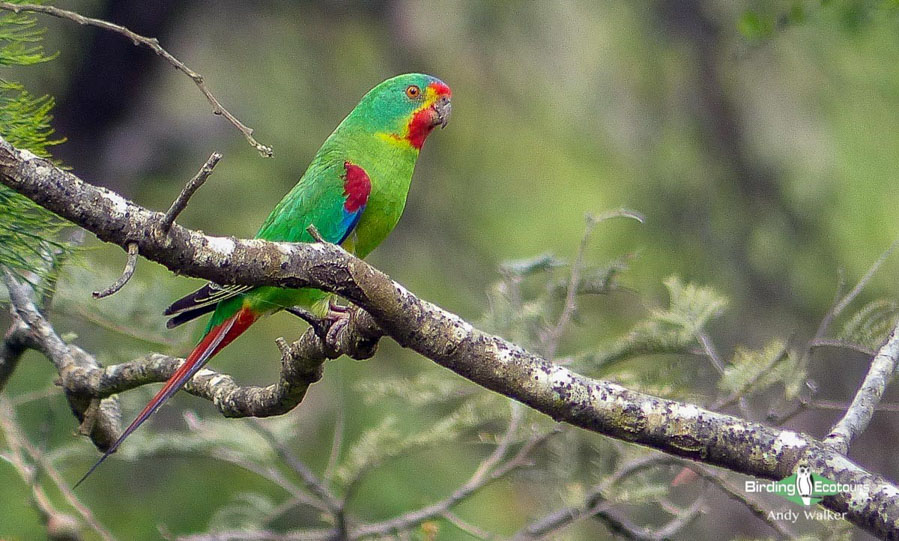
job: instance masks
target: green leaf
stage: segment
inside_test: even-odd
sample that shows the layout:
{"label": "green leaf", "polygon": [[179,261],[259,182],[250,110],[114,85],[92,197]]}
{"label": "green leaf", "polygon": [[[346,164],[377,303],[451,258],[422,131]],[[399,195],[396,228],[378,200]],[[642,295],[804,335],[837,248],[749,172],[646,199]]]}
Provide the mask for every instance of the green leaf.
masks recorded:
{"label": "green leaf", "polygon": [[678,277],[672,276],[665,280],[664,284],[668,288],[670,299],[670,305],[667,311],[653,311],[653,317],[661,321],[670,323],[681,327],[685,333],[694,336],[712,319],[721,315],[727,306],[728,300],[711,288],[682,283]]}
{"label": "green leaf", "polygon": [[779,339],[773,339],[762,350],[753,350],[745,348],[737,348],[731,361],[726,368],[717,386],[726,393],[739,393],[743,395],[758,393],[778,383],[782,383],[785,388],[785,395],[787,399],[797,398],[806,374],[799,366],[800,358],[791,351],[787,350],[785,342]]}
{"label": "green leaf", "polygon": [[876,349],[882,344],[893,328],[899,315],[899,305],[892,299],[880,299],[867,304],[852,316],[844,325],[838,336],[839,339],[849,343],[860,345],[872,349]]}
{"label": "green leaf", "polygon": [[365,472],[379,465],[388,459],[422,449],[457,441],[465,431],[501,417],[507,416],[507,408],[497,408],[493,395],[482,393],[475,399],[467,401],[450,414],[436,421],[424,430],[407,435],[401,433],[397,426],[398,422],[396,416],[388,416],[383,419],[381,424],[364,432],[351,448],[346,458],[335,472],[335,478],[345,484],[351,483]]}
{"label": "green leaf", "polygon": [[[47,61],[51,59],[57,55],[46,55],[39,43],[45,32],[45,28],[39,28],[34,17],[26,13],[17,14],[9,11],[0,12],[0,66],[10,66],[17,65],[21,66],[30,65]],[[20,0],[11,2],[15,4],[26,3]]]}
{"label": "green leaf", "polygon": [[[68,252],[71,247],[53,239],[63,224],[57,217],[22,196],[5,187],[0,187],[0,265],[10,269],[21,277],[28,272],[40,275],[48,271],[48,260]],[[41,157],[49,157],[48,147],[60,143],[60,139],[52,139],[51,112],[55,100],[48,96],[35,97],[17,83],[0,80],[0,134],[15,147],[28,150]],[[3,12],[0,16],[0,66],[29,65],[46,61],[53,57],[45,55],[39,43],[44,31],[36,27],[34,18],[26,14]]]}
{"label": "green leaf", "polygon": [[641,355],[672,353],[684,353],[698,345],[696,336],[711,320],[722,315],[727,305],[727,299],[719,294],[711,288],[682,283],[675,275],[664,281],[669,293],[669,305],[667,309],[658,309],[652,310],[649,318],[636,324],[628,334],[596,352],[580,356],[575,360],[580,364],[586,364],[595,369],[613,362]]}

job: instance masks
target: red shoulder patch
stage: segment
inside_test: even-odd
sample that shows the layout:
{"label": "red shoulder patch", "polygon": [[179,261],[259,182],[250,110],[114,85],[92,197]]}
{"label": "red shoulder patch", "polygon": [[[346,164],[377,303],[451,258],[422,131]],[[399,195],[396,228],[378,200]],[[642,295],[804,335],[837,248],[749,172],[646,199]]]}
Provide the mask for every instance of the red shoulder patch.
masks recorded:
{"label": "red shoulder patch", "polygon": [[344,206],[345,210],[350,213],[355,212],[365,205],[369,196],[371,188],[370,178],[363,168],[345,160],[344,165],[346,172],[344,178],[344,193],[347,197]]}

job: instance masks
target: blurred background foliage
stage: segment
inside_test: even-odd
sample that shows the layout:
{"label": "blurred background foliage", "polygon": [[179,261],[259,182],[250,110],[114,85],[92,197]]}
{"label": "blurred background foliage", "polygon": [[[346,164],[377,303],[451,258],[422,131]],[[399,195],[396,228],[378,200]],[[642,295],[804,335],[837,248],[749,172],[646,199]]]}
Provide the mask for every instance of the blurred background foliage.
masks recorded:
{"label": "blurred background foliage", "polygon": [[[293,185],[320,144],[364,92],[387,76],[414,70],[435,74],[453,87],[453,117],[448,129],[434,133],[422,153],[404,217],[391,237],[368,259],[418,295],[537,351],[546,345],[546,324],[559,316],[570,267],[584,232],[584,215],[622,206],[640,211],[646,223],[615,219],[597,224],[584,254],[586,276],[603,283],[584,297],[555,349],[557,358],[592,376],[611,377],[640,389],[708,404],[718,385],[724,395],[751,384],[761,394],[747,406],[757,419],[765,418],[775,384],[778,398],[794,398],[802,391],[806,367],[821,397],[845,402],[866,370],[861,353],[817,350],[807,359],[792,349],[812,336],[831,304],[841,275],[853,285],[897,236],[899,125],[899,3],[894,0],[708,0],[485,2],[475,0],[269,1],[83,0],[59,4],[158,37],[168,50],[202,75],[218,98],[276,153],[263,160],[225,120],[214,116],[190,79],[120,36],[43,16],[45,50],[58,55],[52,62],[26,68],[3,66],[2,79],[57,99],[52,126],[66,142],[52,149],[53,156],[88,181],[112,188],[150,208],[164,209],[213,150],[226,157],[177,221],[212,234],[250,237],[275,203]],[[265,423],[317,472],[327,470],[335,433],[344,443],[331,472],[338,488],[370,460],[380,463],[359,480],[349,510],[374,521],[442,498],[469,477],[509,420],[510,407],[386,340],[373,361],[333,361],[299,409]],[[208,404],[182,393],[78,492],[100,521],[123,539],[156,539],[164,531],[185,534],[246,519],[251,523],[283,497],[281,489],[210,451],[232,446],[264,463],[275,458],[242,421],[222,421]],[[125,260],[120,249],[89,241],[61,280],[53,316],[58,330],[111,364],[154,350],[183,355],[200,329],[166,332],[160,314],[166,303],[200,284],[143,261],[130,285],[111,298],[92,302],[88,294],[114,280]],[[576,500],[624,456],[643,452],[593,434],[565,431],[540,452],[536,469],[494,484],[457,509],[457,514],[487,530],[509,535],[536,517]],[[34,442],[55,454],[67,479],[76,479],[96,457],[88,442],[72,438],[73,423],[62,395],[17,402],[17,417]],[[278,372],[275,336],[297,337],[299,320],[283,314],[261,323],[211,363],[246,384],[268,384]],[[898,262],[891,258],[864,291],[843,332],[872,348],[894,318]],[[30,540],[45,535],[20,478],[9,468],[0,468],[0,537]],[[697,521],[685,538],[771,535],[736,502],[714,501],[711,520]],[[897,437],[896,418],[880,414],[852,453],[862,464],[895,479],[899,458],[881,450]],[[48,362],[31,352],[4,391],[12,398],[48,388],[55,377]],[[706,360],[693,355],[640,355],[647,352],[689,350],[705,328],[730,366],[721,379]],[[785,425],[821,436],[840,412],[804,411]],[[666,480],[644,479],[618,496],[639,502],[667,489]],[[272,519],[276,530],[317,524],[315,513],[294,510]],[[568,539],[606,538],[612,534],[596,521],[557,534]],[[144,388],[122,396],[126,412],[136,412],[152,391]],[[437,521],[437,539],[471,538],[445,521]],[[529,413],[525,426],[546,429],[550,421]],[[641,335],[670,340],[641,350]],[[777,368],[773,377],[762,377],[758,368]],[[509,292],[522,287],[518,305]]]}

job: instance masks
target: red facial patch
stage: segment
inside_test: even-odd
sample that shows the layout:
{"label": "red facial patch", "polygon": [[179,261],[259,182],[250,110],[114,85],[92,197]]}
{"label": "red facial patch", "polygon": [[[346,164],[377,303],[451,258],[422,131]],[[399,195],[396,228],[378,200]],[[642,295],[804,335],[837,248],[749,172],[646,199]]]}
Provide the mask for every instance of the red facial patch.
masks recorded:
{"label": "red facial patch", "polygon": [[[428,136],[436,125],[436,112],[433,108],[429,107],[416,112],[413,116],[408,125],[408,134],[406,138],[413,147],[420,150]],[[452,90],[445,84],[439,81],[430,83],[427,87],[439,98],[452,96]]]}
{"label": "red facial patch", "polygon": [[362,167],[356,165],[346,160],[344,164],[346,173],[344,179],[344,192],[347,198],[343,206],[347,212],[355,212],[367,203],[371,188],[370,178]]}
{"label": "red facial patch", "polygon": [[425,140],[435,126],[434,119],[436,113],[432,108],[428,107],[415,113],[408,125],[408,134],[407,138],[410,144],[415,148],[421,150]]}

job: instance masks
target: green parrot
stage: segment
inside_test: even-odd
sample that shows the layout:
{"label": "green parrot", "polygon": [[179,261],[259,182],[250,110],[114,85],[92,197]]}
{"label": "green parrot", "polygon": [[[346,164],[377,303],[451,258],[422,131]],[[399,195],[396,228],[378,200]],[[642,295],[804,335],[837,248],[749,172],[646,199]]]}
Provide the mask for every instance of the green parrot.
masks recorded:
{"label": "green parrot", "polygon": [[[313,224],[324,240],[340,245],[363,258],[383,241],[396,225],[402,214],[417,158],[426,138],[436,126],[445,126],[451,111],[451,89],[439,79],[423,74],[404,74],[386,80],[369,91],[322,145],[298,183],[277,205],[262,225],[256,237],[270,241],[293,242],[314,242],[307,230]],[[83,482],[135,430],[214,356],[261,317],[294,306],[308,308],[320,315],[328,312],[327,293],[314,289],[286,289],[274,287],[222,286],[211,283],[173,303],[164,313],[172,316],[167,325],[171,328],[213,311],[203,337],[184,362],[117,440],[76,484]]]}

